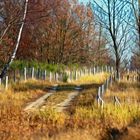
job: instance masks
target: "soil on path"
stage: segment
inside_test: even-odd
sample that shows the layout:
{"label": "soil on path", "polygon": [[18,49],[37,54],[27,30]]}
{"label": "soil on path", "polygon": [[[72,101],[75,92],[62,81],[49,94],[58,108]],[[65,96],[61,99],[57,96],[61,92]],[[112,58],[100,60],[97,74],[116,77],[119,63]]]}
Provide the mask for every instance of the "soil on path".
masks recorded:
{"label": "soil on path", "polygon": [[67,96],[69,97],[62,102],[61,103],[57,104],[55,108],[57,112],[61,112],[68,108],[70,104],[75,98],[75,97],[79,95],[79,92],[72,92]]}
{"label": "soil on path", "polygon": [[48,93],[44,95],[39,98],[35,101],[31,103],[23,109],[25,110],[23,111],[31,110],[32,109],[36,109],[43,105],[47,98],[48,98],[55,93]]}

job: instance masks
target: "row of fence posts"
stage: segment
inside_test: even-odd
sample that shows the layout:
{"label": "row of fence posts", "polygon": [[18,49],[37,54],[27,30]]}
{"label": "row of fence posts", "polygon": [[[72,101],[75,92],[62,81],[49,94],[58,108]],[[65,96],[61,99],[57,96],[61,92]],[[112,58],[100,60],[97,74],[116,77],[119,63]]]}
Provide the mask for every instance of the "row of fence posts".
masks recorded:
{"label": "row of fence posts", "polygon": [[98,87],[97,99],[98,107],[99,105],[102,109],[104,107],[104,103],[103,96],[108,88],[110,84],[111,85],[112,85],[112,81],[113,79],[112,74],[105,82],[105,83]]}
{"label": "row of fence posts", "polygon": [[[51,82],[53,81],[60,82],[58,81],[63,81],[63,77],[66,76],[67,76],[67,81],[70,82],[77,80],[82,76],[87,75],[92,75],[97,73],[104,72],[113,73],[114,70],[113,67],[108,66],[100,67],[96,66],[98,67],[88,68],[84,67],[80,69],[76,70],[65,70],[64,72],[60,73],[55,72],[55,73],[47,71],[48,70],[35,69],[34,67],[32,68],[26,68],[26,67],[21,71],[19,73],[20,80],[22,80],[26,82],[28,78],[29,79],[32,79],[47,80]],[[8,81],[13,79],[10,79],[7,75],[4,80],[1,80],[0,78],[0,84],[1,86],[3,82],[4,84],[2,85],[5,85],[5,89],[8,89]],[[13,80],[15,82],[17,82],[17,76],[16,71],[14,71],[14,75]]]}
{"label": "row of fence posts", "polygon": [[114,70],[113,67],[106,66],[104,67],[100,67],[102,68],[97,67],[89,68],[90,69],[85,68],[79,69],[81,70],[70,71],[66,71],[66,73],[68,77],[68,82],[73,82],[71,81],[78,80],[81,76],[88,75],[93,75],[97,73],[104,72],[113,73]]}
{"label": "row of fence posts", "polygon": [[[9,77],[7,75],[5,78],[5,84],[4,84],[6,91],[8,88],[8,83]],[[0,77],[0,87],[2,84],[2,79]]]}
{"label": "row of fence posts", "polygon": [[[119,81],[121,80],[121,76],[120,72],[117,78],[117,72],[114,72],[105,82],[105,83],[101,85],[98,89],[97,98],[97,102],[99,107],[103,108],[105,103],[103,99],[103,96],[110,85],[112,85],[113,81]],[[135,82],[140,81],[140,70],[135,70],[131,71],[128,69],[127,68],[126,73],[127,77],[126,78],[127,81],[132,81],[130,82],[134,81]],[[116,96],[113,97],[114,103],[114,105],[117,106],[121,106],[121,104],[119,98]],[[122,79],[124,80],[123,76]]]}
{"label": "row of fence posts", "polygon": [[140,81],[140,70],[136,69],[137,70],[133,70],[127,69],[126,71],[126,75],[124,75],[123,74],[122,79],[127,81],[134,82]]}
{"label": "row of fence posts", "polygon": [[132,71],[131,69],[131,72],[128,68],[125,72],[126,73],[122,75],[119,73],[117,78],[117,72],[114,73],[114,79],[119,81],[124,80],[132,82],[136,82],[140,81],[140,70],[136,70],[138,69]]}
{"label": "row of fence posts", "polygon": [[[106,83],[104,83],[100,86],[98,87],[98,91],[96,99],[97,99],[98,108],[99,107],[101,107],[103,109],[105,103],[103,99],[103,97],[110,85],[111,87],[113,83],[113,82],[117,80],[120,80],[120,75],[119,73],[119,78],[117,78],[117,75],[115,71],[114,73],[113,73],[108,77],[110,78],[106,78],[108,79],[104,82]],[[120,105],[120,103],[118,97],[114,96],[114,104],[116,105]]]}

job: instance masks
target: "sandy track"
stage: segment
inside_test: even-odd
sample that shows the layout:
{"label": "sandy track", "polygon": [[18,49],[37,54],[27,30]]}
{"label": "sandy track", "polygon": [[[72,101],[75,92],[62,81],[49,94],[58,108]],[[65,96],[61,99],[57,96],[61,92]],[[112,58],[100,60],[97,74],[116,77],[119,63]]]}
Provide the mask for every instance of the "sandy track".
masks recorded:
{"label": "sandy track", "polygon": [[62,102],[56,105],[55,108],[57,112],[61,112],[67,108],[70,104],[73,99],[80,94],[78,93],[80,92],[72,92],[67,96],[69,97]]}
{"label": "sandy track", "polygon": [[35,101],[31,103],[23,109],[25,110],[23,111],[31,110],[32,109],[36,109],[43,105],[46,101],[46,99],[50,97],[50,96],[54,94],[55,93],[48,93],[44,95],[39,98]]}

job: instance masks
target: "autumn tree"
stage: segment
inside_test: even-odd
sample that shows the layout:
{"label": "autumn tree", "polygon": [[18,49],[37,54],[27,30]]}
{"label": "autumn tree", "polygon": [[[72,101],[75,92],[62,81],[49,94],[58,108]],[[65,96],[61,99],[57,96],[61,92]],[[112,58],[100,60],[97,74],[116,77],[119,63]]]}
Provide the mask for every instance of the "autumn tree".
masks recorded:
{"label": "autumn tree", "polygon": [[9,68],[14,59],[15,59],[16,55],[19,45],[20,42],[23,29],[26,17],[28,5],[28,0],[25,0],[25,2],[23,17],[21,20],[21,25],[19,29],[19,30],[16,42],[15,41],[15,46],[12,52],[11,56],[9,56],[9,60],[8,61],[4,66],[1,72],[0,76],[1,80],[5,75],[7,72],[7,71]]}
{"label": "autumn tree", "polygon": [[134,34],[133,39],[135,43],[135,47],[134,45],[132,52],[133,50],[132,63],[133,67],[135,66],[136,68],[140,67],[140,62],[139,64],[140,60],[140,0],[128,0],[128,2],[127,0],[128,4],[130,4],[132,11],[132,15],[131,20],[132,18],[132,24],[129,23],[134,30]]}
{"label": "autumn tree", "polygon": [[18,58],[26,59],[30,60],[30,59],[42,61],[55,64],[61,63],[65,64],[72,63],[94,63],[96,60],[93,58],[97,57],[94,49],[99,50],[95,48],[97,47],[95,37],[97,33],[94,26],[94,19],[93,15],[92,10],[89,6],[82,5],[75,1],[69,1],[53,0],[51,1],[47,0],[43,4],[38,0],[37,3],[30,1],[29,4],[29,9],[28,11],[26,25],[23,33],[22,44],[18,52]]}
{"label": "autumn tree", "polygon": [[100,3],[99,3],[94,0],[91,4],[94,13],[96,17],[96,22],[103,27],[104,33],[108,42],[108,43],[107,47],[112,51],[111,53],[115,59],[115,63],[117,74],[118,77],[119,75],[120,65],[127,56],[129,48],[131,35],[129,34],[130,28],[129,24],[130,16],[131,16],[128,3],[124,0],[101,0]]}
{"label": "autumn tree", "polygon": [[[106,47],[105,49],[106,41],[100,32],[95,25],[94,19],[94,15],[90,6],[81,4],[76,0],[63,0],[65,1],[59,0],[30,0],[28,3],[28,9],[26,13],[26,20],[22,19],[23,15],[23,12],[25,8],[25,3],[19,2],[16,6],[16,3],[11,0],[6,2],[10,2],[14,5],[9,5],[14,9],[17,5],[17,11],[11,12],[12,20],[15,18],[12,28],[8,28],[7,36],[4,35],[5,42],[7,43],[9,38],[8,33],[12,38],[12,44],[7,45],[11,50],[4,52],[9,52],[7,59],[9,58],[9,60],[4,60],[10,64],[12,59],[13,62],[13,58],[31,61],[32,60],[34,61],[45,62],[49,64],[59,64],[64,63],[62,64],[77,63],[86,65],[90,65],[92,64],[96,65],[108,63],[109,56]],[[4,47],[1,48],[1,55],[4,51]],[[5,29],[1,26],[4,34]],[[7,11],[10,9],[7,4]],[[25,28],[21,30],[21,25]],[[16,47],[13,45],[17,43]],[[18,39],[16,43],[17,36]],[[12,31],[12,35],[10,34]],[[4,58],[0,58],[2,60]]]}
{"label": "autumn tree", "polygon": [[0,66],[8,61],[8,59],[11,54],[11,52],[14,46],[13,47],[16,37],[17,37],[17,33],[19,26],[19,22],[21,11],[20,3],[16,3],[11,1],[11,0],[7,1],[1,1],[0,6],[0,15],[1,19],[0,24],[0,61],[1,65]]}

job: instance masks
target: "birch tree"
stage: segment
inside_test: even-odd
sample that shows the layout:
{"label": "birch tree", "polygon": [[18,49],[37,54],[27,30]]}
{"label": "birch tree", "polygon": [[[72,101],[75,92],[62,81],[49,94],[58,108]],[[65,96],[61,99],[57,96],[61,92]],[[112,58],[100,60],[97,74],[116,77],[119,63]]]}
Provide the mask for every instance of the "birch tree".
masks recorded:
{"label": "birch tree", "polygon": [[15,59],[16,55],[20,42],[22,34],[23,28],[24,26],[27,13],[28,5],[28,0],[25,0],[25,3],[23,16],[21,26],[19,30],[18,37],[15,45],[15,49],[14,49],[12,54],[11,57],[10,56],[8,63],[7,61],[7,65],[6,63],[2,70],[0,76],[0,78],[3,78],[7,72],[7,71],[9,68],[14,59]]}
{"label": "birch tree", "polygon": [[22,8],[23,5],[19,4],[21,3],[16,3],[11,0],[6,1],[2,0],[0,3],[0,68],[2,68],[4,64],[8,61],[9,57],[10,56],[11,56],[13,48],[14,48],[14,43],[16,40],[20,25],[19,23],[21,20],[21,12],[23,11]]}

